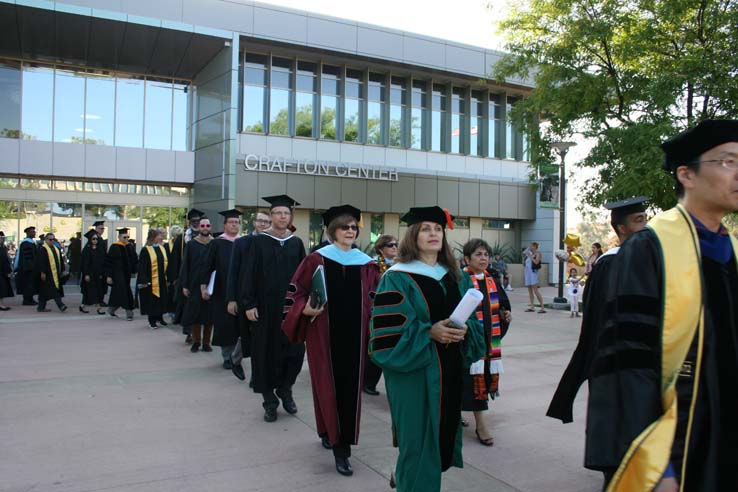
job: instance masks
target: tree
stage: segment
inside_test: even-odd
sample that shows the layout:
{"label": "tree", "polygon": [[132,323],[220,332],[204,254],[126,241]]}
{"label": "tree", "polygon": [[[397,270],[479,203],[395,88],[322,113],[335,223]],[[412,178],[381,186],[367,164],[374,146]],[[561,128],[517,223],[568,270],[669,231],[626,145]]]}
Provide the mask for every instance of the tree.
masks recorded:
{"label": "tree", "polygon": [[738,71],[738,0],[529,0],[513,6],[500,27],[508,35],[507,54],[495,67],[495,77],[501,80],[511,77],[532,77],[536,87],[530,97],[515,105],[511,117],[529,128],[539,116],[548,123],[539,135],[533,131],[534,165],[555,160],[548,148],[547,141],[570,139],[575,133],[594,139],[597,144],[580,165],[597,169],[597,175],[586,183],[583,199],[587,205],[598,207],[608,201],[641,194],[650,196],[655,206],[664,209],[674,205],[673,178],[660,169],[663,158],[659,143],[705,118],[738,118],[738,85],[734,82]]}

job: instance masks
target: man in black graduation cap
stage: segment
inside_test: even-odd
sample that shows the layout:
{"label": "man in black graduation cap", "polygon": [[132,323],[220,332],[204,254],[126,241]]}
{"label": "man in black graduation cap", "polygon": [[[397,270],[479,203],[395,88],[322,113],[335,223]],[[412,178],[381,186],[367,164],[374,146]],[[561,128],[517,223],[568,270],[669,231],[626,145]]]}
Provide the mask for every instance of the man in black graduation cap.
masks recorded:
{"label": "man in black graduation cap", "polygon": [[277,408],[281,398],[284,409],[292,415],[298,411],[292,395],[292,387],[302,367],[305,350],[303,343],[291,343],[281,329],[284,301],[290,280],[306,253],[301,238],[293,235],[289,228],[292,222],[293,209],[298,203],[287,195],[263,197],[270,205],[271,227],[248,241],[248,254],[242,259],[239,277],[238,299],[239,309],[244,312],[250,323],[251,349],[251,360],[254,391],[263,395],[264,418],[268,423],[277,420]]}
{"label": "man in black graduation cap", "polygon": [[126,319],[130,321],[133,320],[134,299],[130,284],[132,275],[136,267],[134,259],[131,256],[129,242],[129,228],[120,228],[116,231],[118,234],[118,240],[110,246],[108,253],[105,260],[104,274],[106,278],[106,282],[110,287],[110,295],[108,301],[108,314],[112,317],[117,317],[116,312],[118,308],[123,308],[126,312]]}
{"label": "man in black graduation cap", "polygon": [[[96,254],[101,256],[100,261],[104,262],[107,255],[108,247],[108,243],[107,239],[102,238],[105,231],[105,220],[96,220],[92,225],[94,230],[97,234],[99,243],[97,249],[95,250]],[[108,286],[104,281],[103,284],[103,290],[101,294],[103,300],[100,305],[100,306],[104,307],[108,305],[104,301],[105,294],[107,296]]]}
{"label": "man in black graduation cap", "polygon": [[[186,217],[188,224],[187,229],[179,236],[175,240],[171,248],[171,253],[174,258],[175,263],[181,267],[186,243],[199,235],[199,224],[200,218],[204,216],[203,212],[196,209],[192,209],[187,212]],[[172,322],[175,324],[180,324],[186,299],[182,294],[182,285],[179,279],[181,272],[177,272],[177,280],[175,283],[175,293],[174,297],[175,313]],[[183,334],[185,334],[187,343],[191,343],[191,331],[189,326],[183,326]]]}
{"label": "man in black graduation cap", "polygon": [[[201,293],[204,300],[211,300],[213,312],[213,321],[214,331],[212,344],[221,347],[224,369],[232,369],[231,355],[239,336],[239,327],[237,317],[228,313],[226,294],[228,281],[229,267],[234,246],[234,241],[239,237],[242,213],[238,210],[232,209],[218,213],[224,218],[224,232],[210,243],[205,259],[200,281],[201,285]],[[208,291],[208,287],[212,273],[215,274],[212,296]]]}
{"label": "man in black graduation cap", "polygon": [[598,437],[599,445],[587,467],[606,472],[608,491],[717,491],[738,490],[738,377],[738,243],[721,222],[726,214],[738,211],[738,120],[706,120],[664,142],[665,168],[674,177],[679,205],[654,217],[647,226],[623,244],[615,258],[613,292],[607,304],[608,313],[591,371],[589,405],[596,418],[588,417],[588,432]]}
{"label": "man in black graduation cap", "polygon": [[33,225],[23,229],[26,236],[20,243],[14,261],[14,267],[16,274],[17,292],[23,295],[23,305],[29,305],[34,306],[38,304],[33,297],[37,292],[37,283],[35,278],[36,260],[38,252],[38,248],[35,241],[36,233],[36,229]]}

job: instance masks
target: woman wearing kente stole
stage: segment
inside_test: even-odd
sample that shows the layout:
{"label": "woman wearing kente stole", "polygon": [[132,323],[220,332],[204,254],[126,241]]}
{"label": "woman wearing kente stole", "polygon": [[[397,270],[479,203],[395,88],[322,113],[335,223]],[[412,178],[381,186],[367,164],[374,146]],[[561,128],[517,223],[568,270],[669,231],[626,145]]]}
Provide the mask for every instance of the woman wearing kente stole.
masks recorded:
{"label": "woman wearing kente stole", "polygon": [[395,263],[381,279],[372,313],[370,357],[384,372],[394,434],[400,452],[391,484],[402,492],[440,492],[442,473],[452,466],[463,467],[461,452],[461,411],[463,376],[471,364],[485,354],[483,331],[474,315],[462,326],[453,326],[449,317],[467,290],[474,288],[471,280],[459,270],[445,236],[445,226],[452,227],[452,217],[438,206],[412,208],[401,218],[409,227],[403,239]]}
{"label": "woman wearing kente stole", "polygon": [[[361,392],[365,366],[372,301],[379,278],[379,270],[375,261],[352,245],[359,235],[360,210],[350,205],[329,208],[323,215],[323,221],[332,244],[323,247],[304,258],[288,286],[284,310],[282,329],[293,343],[305,342],[312,384],[317,431],[325,447],[333,450],[337,472],[346,476],[352,475],[353,471],[348,459],[351,454],[350,446],[357,444],[360,426]],[[326,306],[311,306],[313,276],[320,266],[324,270],[327,301]]]}
{"label": "woman wearing kente stole", "polygon": [[471,365],[470,370],[465,373],[462,404],[462,411],[473,411],[476,423],[476,435],[479,442],[486,446],[492,446],[494,441],[484,419],[484,413],[488,408],[488,400],[499,396],[499,375],[503,372],[501,342],[511,321],[510,302],[497,280],[488,271],[492,250],[488,243],[481,239],[472,239],[464,245],[463,252],[466,265],[464,271],[469,277],[474,287],[484,295],[476,313],[477,319],[483,327],[486,352],[478,361]]}
{"label": "woman wearing kente stole", "polygon": [[163,233],[161,229],[151,228],[148,233],[146,245],[141,251],[139,258],[138,275],[137,279],[140,311],[142,315],[147,315],[150,327],[155,330],[158,321],[162,326],[168,325],[163,319],[163,315],[169,308],[169,291],[172,286],[168,276],[173,273],[172,264],[169,260],[169,256],[163,244]]}

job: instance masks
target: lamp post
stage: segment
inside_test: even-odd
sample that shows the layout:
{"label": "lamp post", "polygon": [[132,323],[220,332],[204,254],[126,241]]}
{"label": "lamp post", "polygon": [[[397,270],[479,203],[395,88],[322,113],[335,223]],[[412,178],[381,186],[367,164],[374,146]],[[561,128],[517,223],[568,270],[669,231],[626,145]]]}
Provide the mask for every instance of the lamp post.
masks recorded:
{"label": "lamp post", "polygon": [[[561,172],[560,177],[560,249],[564,250],[565,246],[563,242],[566,235],[566,180],[565,157],[571,147],[577,144],[573,142],[551,142],[550,147],[561,157],[561,163],[560,168]],[[565,262],[560,260],[559,262],[558,295],[554,300],[554,304],[566,304],[567,300],[563,295],[563,285]]]}

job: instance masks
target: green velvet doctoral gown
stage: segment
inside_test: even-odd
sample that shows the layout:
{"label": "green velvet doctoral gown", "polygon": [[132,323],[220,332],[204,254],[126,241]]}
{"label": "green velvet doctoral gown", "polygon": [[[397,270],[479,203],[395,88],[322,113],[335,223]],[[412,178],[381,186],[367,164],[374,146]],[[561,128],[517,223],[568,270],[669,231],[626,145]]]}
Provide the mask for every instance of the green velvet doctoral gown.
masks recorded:
{"label": "green velvet doctoral gown", "polygon": [[486,353],[482,328],[476,319],[470,318],[466,323],[468,330],[464,342],[440,345],[429,337],[430,328],[435,322],[448,318],[466,291],[474,288],[468,276],[460,273],[461,281],[457,284],[441,265],[430,267],[416,261],[408,264],[396,264],[383,276],[378,287],[372,317],[369,354],[374,363],[383,368],[395,439],[400,451],[395,472],[398,492],[440,492],[442,472],[452,466],[463,467],[461,451],[461,403],[464,371]]}

